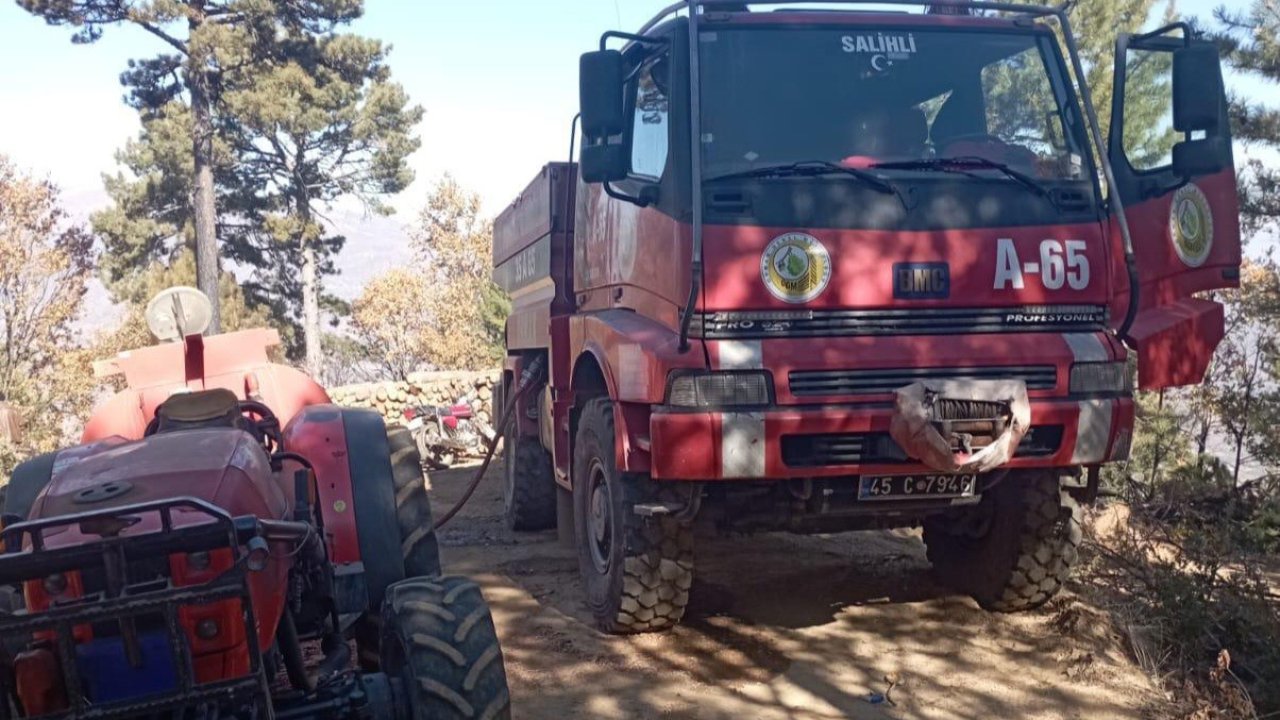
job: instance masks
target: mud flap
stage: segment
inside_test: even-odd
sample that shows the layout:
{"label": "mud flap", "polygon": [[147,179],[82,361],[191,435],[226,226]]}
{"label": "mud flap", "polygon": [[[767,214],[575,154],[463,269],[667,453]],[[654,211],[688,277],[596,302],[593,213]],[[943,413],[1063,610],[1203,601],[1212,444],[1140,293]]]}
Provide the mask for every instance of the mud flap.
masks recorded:
{"label": "mud flap", "polygon": [[[936,470],[955,473],[984,473],[999,467],[1011,459],[1030,426],[1030,408],[1024,382],[1016,380],[967,381],[919,381],[896,391],[895,407],[890,426],[890,434],[907,455]],[[937,426],[937,406],[946,401],[965,403],[1001,403],[1006,409],[1007,417],[1003,431],[990,444],[973,452],[953,452],[950,438],[944,436]]]}

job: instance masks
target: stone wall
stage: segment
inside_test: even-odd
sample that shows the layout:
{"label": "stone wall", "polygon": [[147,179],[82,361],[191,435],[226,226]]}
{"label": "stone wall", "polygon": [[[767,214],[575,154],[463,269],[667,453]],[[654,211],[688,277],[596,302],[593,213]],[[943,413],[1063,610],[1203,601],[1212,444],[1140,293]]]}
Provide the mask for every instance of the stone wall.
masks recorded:
{"label": "stone wall", "polygon": [[403,423],[403,412],[406,407],[424,405],[449,406],[465,396],[471,396],[471,405],[478,418],[491,427],[494,421],[492,405],[494,390],[500,380],[500,372],[496,370],[484,372],[426,372],[412,374],[407,382],[388,382],[368,383],[330,388],[328,392],[334,403],[341,406],[367,408],[380,412],[388,424]]}

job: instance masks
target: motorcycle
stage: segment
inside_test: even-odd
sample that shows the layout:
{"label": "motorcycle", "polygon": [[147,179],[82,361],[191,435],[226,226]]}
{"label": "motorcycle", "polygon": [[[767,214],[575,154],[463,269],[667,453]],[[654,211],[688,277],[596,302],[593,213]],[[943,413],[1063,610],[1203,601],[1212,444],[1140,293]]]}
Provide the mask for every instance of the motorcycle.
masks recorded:
{"label": "motorcycle", "polygon": [[423,462],[429,469],[442,470],[450,467],[461,457],[482,455],[488,442],[493,442],[495,434],[491,427],[477,416],[474,410],[474,404],[477,398],[476,393],[468,393],[449,406],[420,405],[407,407],[403,413],[408,428],[417,442]]}

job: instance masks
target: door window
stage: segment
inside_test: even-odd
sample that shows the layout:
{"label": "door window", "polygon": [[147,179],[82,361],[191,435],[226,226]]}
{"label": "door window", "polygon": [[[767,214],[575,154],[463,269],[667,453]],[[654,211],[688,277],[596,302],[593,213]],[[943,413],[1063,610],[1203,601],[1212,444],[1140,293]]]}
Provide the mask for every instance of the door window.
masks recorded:
{"label": "door window", "polygon": [[669,148],[669,117],[670,109],[669,90],[665,75],[667,64],[662,57],[645,62],[637,76],[635,106],[632,134],[631,174],[653,180],[661,179],[667,163]]}
{"label": "door window", "polygon": [[1172,53],[1161,50],[1145,50],[1131,49],[1126,55],[1125,84],[1124,93],[1123,150],[1130,165],[1136,171],[1154,171],[1169,166],[1172,160],[1172,147],[1180,138],[1173,126],[1172,109]]}

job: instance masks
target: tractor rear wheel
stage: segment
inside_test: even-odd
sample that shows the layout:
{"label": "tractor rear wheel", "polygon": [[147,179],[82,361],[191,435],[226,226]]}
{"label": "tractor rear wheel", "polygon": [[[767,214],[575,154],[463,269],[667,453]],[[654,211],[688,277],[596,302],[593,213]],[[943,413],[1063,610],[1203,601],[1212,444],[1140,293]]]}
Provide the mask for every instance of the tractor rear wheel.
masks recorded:
{"label": "tractor rear wheel", "polygon": [[1082,538],[1081,511],[1075,499],[1062,489],[1057,473],[1053,471],[1034,471],[1022,473],[1014,471],[993,488],[968,517],[931,519],[923,525],[928,557],[938,577],[946,584],[970,595],[985,609],[1001,612],[1012,612],[1033,609],[1044,604],[1058,592],[1068,579]]}
{"label": "tractor rear wheel", "polygon": [[501,719],[510,717],[510,698],[502,655],[490,611],[477,585],[469,579],[455,576],[410,578],[388,587],[382,614],[381,664],[383,672],[401,680],[409,706],[407,715],[414,720],[440,720]]}
{"label": "tractor rear wheel", "polygon": [[[394,488],[396,523],[403,562],[403,578],[439,576],[442,570],[431,507],[417,444],[410,431],[402,427],[394,426],[387,429],[387,437]],[[367,671],[377,671],[379,664],[379,645],[382,632],[377,606],[373,606],[354,628],[361,667]]]}
{"label": "tractor rear wheel", "polygon": [[0,489],[0,502],[3,506],[3,514],[27,519],[35,499],[51,480],[53,469],[58,453],[56,451],[34,457],[16,466],[7,485]]}
{"label": "tractor rear wheel", "polygon": [[417,443],[408,429],[396,426],[389,428],[387,432],[395,491],[396,519],[400,534],[405,577],[439,575],[442,571],[433,517]]}
{"label": "tractor rear wheel", "polygon": [[613,633],[631,633],[669,629],[683,618],[693,578],[693,535],[691,525],[670,516],[641,517],[633,511],[636,504],[679,499],[673,490],[665,490],[644,475],[624,475],[616,469],[613,405],[607,397],[589,399],[579,416],[573,462],[573,493],[575,537],[588,605],[600,629]]}

